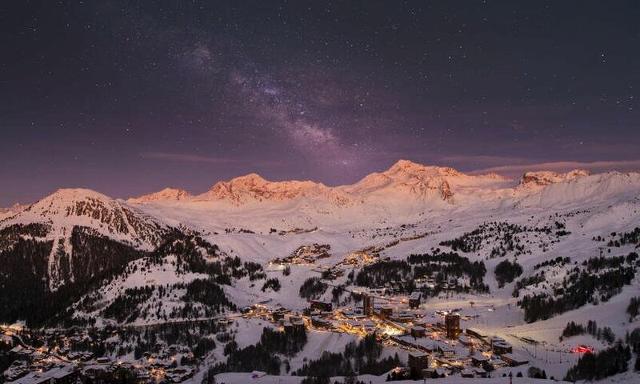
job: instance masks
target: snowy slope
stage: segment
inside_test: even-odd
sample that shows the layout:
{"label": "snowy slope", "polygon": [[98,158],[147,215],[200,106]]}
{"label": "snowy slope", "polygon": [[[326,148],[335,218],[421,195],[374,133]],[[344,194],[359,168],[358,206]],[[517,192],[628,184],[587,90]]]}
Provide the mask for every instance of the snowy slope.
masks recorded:
{"label": "snowy slope", "polygon": [[145,203],[157,201],[174,201],[187,200],[192,198],[191,194],[187,191],[182,189],[172,188],[167,188],[154,193],[148,194],[127,200],[132,203]]}
{"label": "snowy slope", "polygon": [[0,208],[0,222],[17,214],[21,212],[29,206],[15,203],[13,206],[6,208]]}
{"label": "snowy slope", "polygon": [[[595,320],[600,326],[610,326],[618,338],[640,326],[640,320],[629,322],[625,310],[631,297],[640,296],[638,276],[607,301],[592,303],[528,324],[523,311],[513,293],[517,282],[545,271],[545,282],[524,287],[520,294],[553,293],[553,288],[589,258],[623,256],[638,250],[635,244],[608,247],[612,232],[623,233],[640,226],[640,174],[611,172],[591,175],[579,170],[563,174],[547,172],[526,173],[519,181],[492,175],[468,175],[450,168],[426,166],[402,160],[387,170],[367,176],[353,185],[330,187],[310,181],[272,182],[254,174],[215,184],[209,191],[193,197],[174,189],[123,202],[89,190],[61,190],[0,223],[0,229],[19,223],[44,223],[51,228],[46,238],[66,241],[74,226],[90,227],[98,233],[141,250],[153,251],[167,227],[200,233],[205,240],[218,247],[222,255],[262,265],[266,278],[279,279],[281,290],[262,290],[265,279],[236,278],[222,289],[238,308],[260,302],[271,308],[282,307],[298,312],[309,305],[298,293],[306,278],[319,277],[327,268],[344,272],[330,281],[331,285],[348,284],[347,273],[361,269],[365,263],[344,263],[368,249],[378,259],[405,260],[411,254],[432,253],[434,249],[453,251],[447,242],[477,233],[477,246],[471,251],[456,250],[461,256],[486,265],[485,283],[490,293],[458,293],[443,291],[421,306],[428,320],[438,321],[435,311],[455,309],[468,316],[461,327],[473,327],[504,338],[535,365],[560,378],[578,357],[567,352],[573,346],[586,343],[601,349],[608,345],[587,335],[558,341],[566,322]],[[105,308],[128,289],[152,286],[155,290],[150,299],[139,306],[150,315],[135,319],[137,325],[163,321],[151,309],[164,299],[166,312],[184,305],[184,285],[207,276],[197,272],[185,272],[176,267],[176,254],[169,254],[162,263],[144,267],[143,260],[130,261],[125,274],[116,277],[96,290],[97,305],[78,309],[78,315],[98,317],[98,325],[114,322],[101,316]],[[306,349],[292,360],[293,366],[315,357],[323,347],[339,351],[347,340],[332,334],[314,333]],[[300,247],[321,244],[331,247],[326,257],[311,262],[290,265],[290,275],[283,274],[284,267],[273,262],[291,255]],[[493,271],[502,260],[518,261],[524,271],[515,280],[500,287]],[[541,263],[569,256],[570,262],[566,265],[539,267]],[[246,343],[254,342],[260,337],[244,324]],[[170,297],[160,298],[158,289],[175,284]],[[523,338],[538,340],[542,350],[534,350]],[[244,376],[222,375],[225,381],[243,380]],[[388,301],[397,308],[404,296]],[[320,298],[331,300],[331,286]],[[518,246],[510,249],[509,241]]]}
{"label": "snowy slope", "polygon": [[52,227],[51,236],[58,238],[69,235],[73,226],[82,226],[92,228],[101,234],[122,242],[131,244],[142,249],[151,249],[158,240],[163,226],[159,221],[152,218],[135,209],[98,192],[86,189],[61,189],[31,205],[16,215],[1,223],[0,226],[5,227],[13,224],[40,223],[47,224]]}
{"label": "snowy slope", "polygon": [[[129,207],[100,193],[85,189],[60,189],[1,222],[0,229],[18,225],[43,224],[48,231],[42,241],[52,241],[53,245],[48,262],[48,274],[49,288],[53,291],[65,282],[61,271],[68,269],[66,259],[59,257],[61,253],[69,255],[73,254],[71,238],[75,230],[79,228],[90,230],[93,234],[106,237],[140,250],[149,251],[156,246],[167,227],[159,221],[152,218],[134,208]],[[82,260],[70,260],[70,275],[68,279],[74,280],[73,271],[73,266],[83,262]]]}
{"label": "snowy slope", "polygon": [[577,206],[608,201],[613,202],[629,200],[639,197],[640,173],[629,173],[609,172],[603,174],[587,175],[583,174],[579,177],[568,177],[559,182],[549,184],[543,188],[532,193],[524,193],[523,197],[518,200],[519,204],[525,206],[537,206],[545,208],[558,208],[572,205]]}
{"label": "snowy slope", "polygon": [[144,205],[142,209],[177,223],[189,223],[215,231],[236,227],[255,231],[307,229],[318,227],[345,228],[414,222],[426,217],[445,215],[457,216],[462,212],[497,209],[546,208],[580,206],[592,202],[602,202],[606,200],[624,201],[638,196],[640,189],[640,173],[623,174],[615,172],[591,175],[584,171],[577,170],[562,174],[551,172],[528,172],[517,182],[495,174],[481,175],[468,175],[451,168],[426,166],[401,159],[387,170],[370,174],[354,184],[332,187],[310,181],[268,181],[255,173],[215,184],[209,191],[191,198],[185,198],[169,193],[158,193],[162,198],[145,197],[128,200],[134,205]]}

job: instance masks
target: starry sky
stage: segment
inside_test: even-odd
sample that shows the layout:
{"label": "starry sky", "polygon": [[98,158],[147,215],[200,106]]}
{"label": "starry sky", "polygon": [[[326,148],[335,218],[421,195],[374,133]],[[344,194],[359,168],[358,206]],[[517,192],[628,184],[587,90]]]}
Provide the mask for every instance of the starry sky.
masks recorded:
{"label": "starry sky", "polygon": [[61,187],[89,187],[115,197],[127,197],[175,185],[200,194],[216,181],[256,171],[268,179],[314,179],[330,185],[354,182],[369,172],[385,169],[400,158],[428,164],[451,166],[467,172],[495,171],[513,176],[534,168],[561,170],[578,167],[594,170],[640,170],[640,1],[455,1],[136,1],[25,1],[2,1],[0,16],[0,205],[33,201]]}

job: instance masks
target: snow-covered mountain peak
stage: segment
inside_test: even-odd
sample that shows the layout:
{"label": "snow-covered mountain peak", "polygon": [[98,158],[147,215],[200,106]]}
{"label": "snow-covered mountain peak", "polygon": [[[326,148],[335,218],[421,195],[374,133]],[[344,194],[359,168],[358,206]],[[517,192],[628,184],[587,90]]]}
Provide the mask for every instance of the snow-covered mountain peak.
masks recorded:
{"label": "snow-covered mountain peak", "polygon": [[545,171],[525,172],[520,181],[520,186],[545,186],[556,183],[566,181],[574,180],[581,177],[587,176],[590,174],[587,170],[576,169],[566,173],[560,173],[549,171]]}
{"label": "snow-covered mountain peak", "polygon": [[76,252],[78,247],[82,248],[83,241],[80,237],[105,238],[141,250],[151,251],[159,244],[168,227],[157,220],[123,203],[98,192],[87,189],[60,189],[30,206],[21,212],[1,222],[0,228],[24,225],[37,224],[46,229],[39,233],[37,237],[43,237],[52,244],[47,263],[47,273],[49,289],[53,291],[68,281],[74,281],[86,260],[70,260],[81,252]]}
{"label": "snow-covered mountain peak", "polygon": [[217,183],[208,191],[201,195],[197,196],[194,200],[199,201],[226,201],[235,205],[239,205],[250,202],[257,202],[280,201],[291,200],[303,197],[311,198],[324,197],[340,200],[340,193],[324,185],[324,184],[311,181],[300,181],[296,180],[286,181],[269,181],[254,173],[235,178],[228,181],[222,181]]}
{"label": "snow-covered mountain peak", "polygon": [[35,220],[39,218],[51,221],[58,221],[73,217],[84,217],[89,220],[93,220],[105,223],[110,223],[114,224],[114,221],[118,221],[123,214],[121,205],[117,202],[104,194],[89,189],[77,188],[72,189],[60,189],[33,204],[23,211],[23,215]]}
{"label": "snow-covered mountain peak", "polygon": [[44,215],[59,215],[68,216],[75,213],[82,214],[74,209],[78,203],[91,201],[109,203],[112,199],[105,195],[89,189],[75,188],[59,189],[50,195],[42,199],[30,206],[27,210],[32,213]]}
{"label": "snow-covered mountain peak", "polygon": [[128,202],[135,203],[145,203],[161,201],[178,201],[187,200],[191,198],[192,196],[189,192],[183,189],[176,188],[172,188],[168,187],[163,189],[160,191],[148,194],[133,198],[128,199]]}
{"label": "snow-covered mountain peak", "polygon": [[462,173],[454,169],[449,167],[429,166],[417,163],[407,160],[399,160],[383,173],[389,176],[392,175],[404,174],[409,175],[448,176],[462,176]]}
{"label": "snow-covered mountain peak", "polygon": [[424,201],[444,201],[452,203],[455,195],[469,188],[486,188],[493,189],[506,180],[504,177],[495,174],[485,175],[468,175],[450,167],[429,166],[416,163],[406,160],[400,160],[385,171],[370,174],[355,184],[343,188],[350,193],[365,195],[384,195],[388,199],[398,198],[403,199],[409,198]]}
{"label": "snow-covered mountain peak", "polygon": [[157,221],[134,209],[101,193],[88,189],[78,188],[74,189],[59,189],[52,194],[38,201],[14,216],[4,221],[2,225],[37,223],[43,223],[52,227],[51,236],[57,238],[68,238],[75,226],[80,226],[90,228],[98,233],[112,238],[116,240],[130,243],[142,248],[150,249],[158,241],[164,226]]}
{"label": "snow-covered mountain peak", "polygon": [[250,173],[245,175],[234,178],[228,182],[240,185],[241,184],[251,185],[266,184],[270,182],[258,174],[256,173]]}
{"label": "snow-covered mountain peak", "polygon": [[556,208],[571,205],[590,204],[607,201],[627,200],[637,198],[640,192],[640,173],[634,172],[629,173],[609,172],[590,175],[583,171],[573,171],[565,174],[556,174],[550,173],[551,177],[547,178],[548,184],[540,184],[533,180],[526,184],[521,184],[514,190],[523,194],[519,205],[528,206],[538,206],[548,208]]}

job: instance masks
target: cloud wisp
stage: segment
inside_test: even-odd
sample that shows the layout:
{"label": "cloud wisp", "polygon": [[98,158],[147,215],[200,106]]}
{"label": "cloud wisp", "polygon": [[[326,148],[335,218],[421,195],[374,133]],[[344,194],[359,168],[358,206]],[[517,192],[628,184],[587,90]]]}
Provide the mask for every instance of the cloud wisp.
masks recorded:
{"label": "cloud wisp", "polygon": [[559,172],[564,172],[576,169],[583,169],[594,172],[617,171],[623,172],[636,171],[640,170],[640,159],[638,160],[599,161],[590,162],[566,161],[535,163],[506,165],[496,166],[472,171],[471,174],[494,173],[502,174],[508,176],[515,176],[528,171],[540,171],[545,170]]}

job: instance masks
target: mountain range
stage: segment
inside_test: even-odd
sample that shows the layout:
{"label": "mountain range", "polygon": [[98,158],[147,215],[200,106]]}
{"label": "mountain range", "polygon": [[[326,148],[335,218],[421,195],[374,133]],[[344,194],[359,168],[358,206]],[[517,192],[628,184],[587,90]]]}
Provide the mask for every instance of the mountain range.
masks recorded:
{"label": "mountain range", "polygon": [[[640,174],[612,172],[591,175],[582,169],[560,174],[546,171],[526,173],[517,181],[494,174],[472,175],[446,167],[426,166],[401,159],[386,171],[373,173],[352,185],[328,186],[314,181],[268,181],[255,173],[216,183],[206,192],[194,196],[176,187],[126,200],[112,198],[89,189],[61,189],[31,205],[17,206],[0,211],[0,287],[11,293],[0,300],[12,309],[4,320],[16,320],[44,302],[51,306],[49,314],[58,314],[86,294],[103,289],[119,276],[126,282],[136,261],[161,256],[164,274],[173,271],[167,281],[184,283],[197,278],[212,255],[222,259],[239,256],[242,261],[267,266],[269,261],[285,256],[303,244],[332,244],[334,252],[345,254],[403,236],[419,238],[428,232],[439,233],[448,227],[461,229],[497,217],[542,217],[553,213],[585,210],[633,224],[635,215],[623,220],[630,206],[635,208],[640,194]],[[178,277],[186,268],[175,260],[188,260],[188,270],[197,274]],[[236,304],[249,302],[255,293],[236,296]],[[176,238],[188,246],[175,247]],[[228,292],[238,288],[231,281]],[[581,226],[594,224],[585,218]],[[102,296],[114,298],[104,291]]]}
{"label": "mountain range", "polygon": [[412,221],[427,215],[442,215],[448,212],[502,210],[529,208],[555,208],[577,206],[589,202],[634,198],[640,190],[640,173],[626,173],[612,172],[594,174],[581,170],[559,173],[547,171],[527,172],[517,181],[495,174],[466,174],[449,167],[427,166],[402,159],[385,171],[372,173],[352,185],[330,186],[309,180],[270,181],[254,173],[215,183],[208,191],[195,195],[179,188],[166,188],[157,192],[124,200],[114,199],[95,191],[84,189],[61,189],[31,205],[20,205],[0,210],[0,226],[16,223],[46,222],[52,225],[51,232],[61,239],[67,236],[73,226],[85,226],[93,228],[100,234],[149,250],[157,240],[157,229],[163,225],[186,226],[209,230],[220,230],[227,227],[249,227],[260,230],[276,226],[286,230],[306,226],[359,226],[362,222],[387,223]]}
{"label": "mountain range", "polygon": [[[477,175],[466,174],[449,167],[428,166],[401,159],[385,171],[372,173],[351,185],[330,186],[309,180],[270,181],[254,173],[215,183],[210,189],[203,193],[194,195],[184,189],[168,187],[159,191],[127,199],[125,204],[136,206],[169,204],[186,206],[206,203],[220,207],[240,209],[253,205],[280,205],[298,201],[310,201],[340,207],[422,202],[425,207],[465,206],[481,200],[483,204],[500,202],[516,204],[523,201],[531,201],[537,194],[542,202],[551,194],[562,189],[564,194],[569,193],[563,201],[568,204],[573,199],[605,197],[634,190],[640,182],[640,174],[635,172],[628,173],[610,172],[592,175],[587,171],[578,169],[565,173],[547,171],[525,172],[519,180],[510,179],[494,173]],[[42,205],[56,205],[49,200],[73,199],[83,194],[98,200],[110,198],[96,192],[81,189],[67,190],[63,189],[37,203],[40,214],[59,213],[43,211]],[[17,204],[9,208],[0,208],[0,220],[16,215],[30,206]]]}
{"label": "mountain range", "polygon": [[[321,289],[312,297],[348,306],[356,306],[349,291],[422,282],[421,290],[428,296],[428,311],[458,309],[468,314],[466,323],[509,339],[523,352],[528,346],[509,335],[516,334],[554,345],[568,321],[591,318],[620,336],[633,331],[639,324],[621,321],[630,298],[640,295],[636,275],[640,230],[640,173],[611,172],[592,174],[581,169],[563,173],[545,171],[529,172],[514,180],[495,174],[466,174],[451,168],[428,166],[401,160],[385,171],[373,173],[352,185],[329,186],[313,181],[269,181],[254,173],[214,184],[208,191],[195,195],[174,187],[130,199],[115,199],[90,189],[60,189],[30,205],[17,205],[0,212],[0,322],[9,323],[22,320],[33,326],[139,326],[217,318],[225,313],[236,319],[238,310],[258,303],[299,313],[308,307],[306,289],[318,283]],[[557,375],[565,375],[566,364],[545,365]],[[504,262],[513,267],[514,276],[503,276]],[[433,273],[435,290],[423,281]],[[421,259],[438,262],[410,267]],[[436,271],[448,264],[446,276]],[[479,307],[487,311],[475,319]]]}
{"label": "mountain range", "polygon": [[179,202],[190,203],[206,202],[239,207],[254,204],[279,204],[296,200],[315,200],[338,206],[349,206],[369,203],[378,204],[393,201],[418,201],[442,206],[442,202],[462,205],[481,199],[485,202],[508,201],[515,203],[539,193],[550,185],[559,184],[572,191],[572,198],[589,198],[589,194],[602,196],[634,189],[640,181],[640,175],[634,172],[630,173],[611,172],[592,175],[587,171],[578,169],[565,173],[547,171],[525,172],[519,180],[513,180],[494,173],[478,175],[463,173],[448,167],[427,166],[401,159],[387,170],[370,174],[354,184],[331,187],[315,181],[269,181],[255,173],[216,183],[208,191],[194,196],[182,189],[167,188],[157,192],[128,199],[131,204],[145,204]]}

